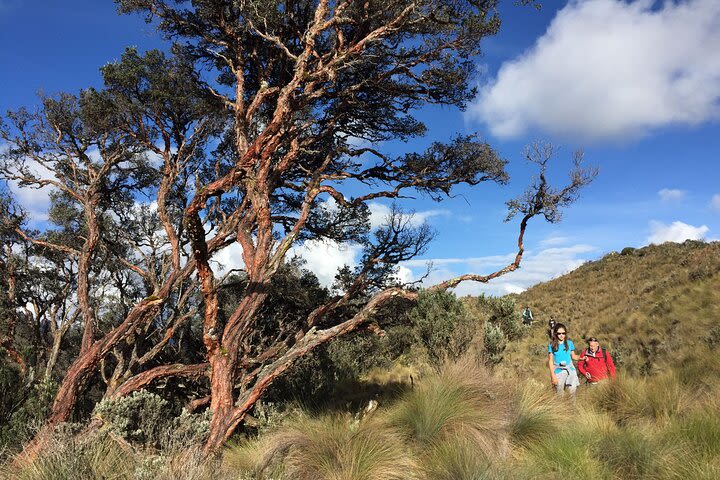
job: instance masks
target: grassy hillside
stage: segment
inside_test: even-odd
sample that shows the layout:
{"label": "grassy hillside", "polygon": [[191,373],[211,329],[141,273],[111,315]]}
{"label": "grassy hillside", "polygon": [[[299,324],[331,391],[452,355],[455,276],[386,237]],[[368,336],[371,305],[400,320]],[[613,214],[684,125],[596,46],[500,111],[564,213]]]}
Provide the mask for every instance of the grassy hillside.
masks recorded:
{"label": "grassy hillside", "polygon": [[571,339],[580,347],[585,345],[585,337],[596,336],[614,353],[625,372],[644,375],[663,371],[690,355],[695,346],[720,341],[720,242],[707,243],[687,240],[684,244],[669,243],[636,249],[627,248],[618,253],[614,252],[596,261],[588,263],[560,278],[538,285],[515,297],[518,309],[529,304],[535,315],[535,324],[528,336],[509,345],[501,368],[524,372],[545,368],[547,338],[546,334],[547,320],[551,315],[568,327]]}

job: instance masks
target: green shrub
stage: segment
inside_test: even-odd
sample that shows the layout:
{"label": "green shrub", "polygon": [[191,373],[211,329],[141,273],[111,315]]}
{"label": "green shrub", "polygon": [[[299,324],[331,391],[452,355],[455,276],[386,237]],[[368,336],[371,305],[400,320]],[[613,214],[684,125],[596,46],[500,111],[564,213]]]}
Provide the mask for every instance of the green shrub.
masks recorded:
{"label": "green shrub", "polygon": [[474,337],[476,330],[476,322],[470,317],[463,304],[453,293],[445,291],[428,292],[420,292],[416,306],[409,312],[408,317],[416,338],[424,348],[431,363],[439,367],[445,360],[457,360],[467,351]]}
{"label": "green shrub", "polygon": [[489,365],[494,365],[500,363],[503,358],[503,353],[507,345],[507,340],[499,326],[489,322],[484,324],[484,336],[483,355],[485,362]]}
{"label": "green shrub", "polygon": [[0,423],[0,449],[7,447],[15,451],[33,436],[37,428],[39,428],[48,416],[58,386],[51,382],[43,382],[28,386],[24,385],[24,380],[14,367],[2,366],[0,370]]}
{"label": "green shrub", "polygon": [[148,446],[170,448],[180,445],[184,447],[202,442],[209,430],[210,412],[192,414],[183,409],[179,415],[172,410],[170,403],[158,395],[144,390],[139,390],[128,396],[116,399],[106,399],[98,403],[95,408],[95,413],[108,423],[112,431],[128,441]]}

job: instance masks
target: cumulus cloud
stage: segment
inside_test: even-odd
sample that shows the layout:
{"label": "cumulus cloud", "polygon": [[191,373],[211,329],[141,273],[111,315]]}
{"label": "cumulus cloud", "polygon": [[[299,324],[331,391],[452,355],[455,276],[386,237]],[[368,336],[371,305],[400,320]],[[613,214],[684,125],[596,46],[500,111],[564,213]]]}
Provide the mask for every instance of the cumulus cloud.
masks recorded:
{"label": "cumulus cloud", "polygon": [[551,236],[541,241],[540,244],[542,247],[546,247],[562,245],[568,243],[571,239],[565,236]]}
{"label": "cumulus cloud", "polygon": [[294,255],[300,256],[307,262],[305,267],[316,275],[321,284],[325,286],[331,286],[334,281],[337,272],[339,268],[345,265],[354,266],[361,251],[361,247],[357,245],[347,244],[342,244],[332,241],[326,241],[312,240],[292,248],[289,253],[288,258]]}
{"label": "cumulus cloud", "polygon": [[[369,202],[368,206],[370,213],[370,223],[372,229],[376,229],[385,223],[391,212],[391,210],[389,206],[376,202]],[[418,226],[424,223],[431,217],[444,216],[450,216],[450,211],[443,209],[434,209],[430,210],[409,213],[411,225]]]}
{"label": "cumulus cloud", "polygon": [[494,80],[481,88],[477,103],[468,110],[467,114],[488,124],[492,133],[499,137],[516,137],[536,128],[549,133],[589,140],[620,140],[648,133],[651,129],[671,124],[692,125],[718,118],[720,92],[720,3],[716,0],[690,0],[681,2],[641,0],[628,3],[620,0],[572,0],[558,14],[532,48],[519,57],[503,64]]}
{"label": "cumulus cloud", "polygon": [[[7,183],[9,189],[14,197],[27,213],[30,221],[34,223],[42,222],[48,220],[48,212],[50,205],[50,195],[53,187],[47,186],[40,188],[35,188],[28,186],[21,186],[18,181],[10,180]],[[28,160],[27,165],[29,172],[37,178],[50,179],[55,179],[55,175],[41,164]]]}
{"label": "cumulus cloud", "polygon": [[[463,282],[454,291],[458,296],[482,294],[503,295],[510,293],[518,293],[538,283],[550,280],[566,273],[578,267],[587,261],[587,256],[597,250],[594,246],[583,244],[579,244],[565,247],[547,248],[536,253],[526,252],[520,269],[500,277],[486,284],[482,284],[475,282]],[[427,287],[461,274],[468,273],[488,273],[510,263],[515,258],[515,252],[501,255],[467,258],[446,258],[429,260],[433,264],[433,269],[428,277],[423,281],[423,285]],[[411,269],[416,279],[426,271],[419,268],[425,266],[428,260],[413,260],[402,265]]]}
{"label": "cumulus cloud", "polygon": [[651,234],[647,240],[649,244],[660,244],[666,242],[682,242],[686,240],[702,240],[710,229],[705,225],[697,227],[684,223],[680,221],[676,221],[669,225],[656,221],[651,221],[650,226]]}
{"label": "cumulus cloud", "polygon": [[710,204],[711,208],[719,212],[720,212],[720,194],[714,194],[712,198]]}
{"label": "cumulus cloud", "polygon": [[661,200],[665,202],[670,202],[682,200],[685,196],[685,191],[677,189],[672,189],[664,188],[657,192]]}

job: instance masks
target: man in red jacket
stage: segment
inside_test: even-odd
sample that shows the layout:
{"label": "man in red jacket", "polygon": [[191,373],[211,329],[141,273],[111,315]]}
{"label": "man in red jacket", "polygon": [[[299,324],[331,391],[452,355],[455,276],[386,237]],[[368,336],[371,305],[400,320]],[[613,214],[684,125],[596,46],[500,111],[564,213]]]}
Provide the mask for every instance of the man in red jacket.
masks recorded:
{"label": "man in red jacket", "polygon": [[578,369],[582,375],[586,377],[588,383],[593,384],[605,379],[609,376],[614,379],[616,375],[615,367],[612,359],[608,351],[601,347],[596,337],[590,337],[588,340],[589,347],[582,352],[578,364]]}

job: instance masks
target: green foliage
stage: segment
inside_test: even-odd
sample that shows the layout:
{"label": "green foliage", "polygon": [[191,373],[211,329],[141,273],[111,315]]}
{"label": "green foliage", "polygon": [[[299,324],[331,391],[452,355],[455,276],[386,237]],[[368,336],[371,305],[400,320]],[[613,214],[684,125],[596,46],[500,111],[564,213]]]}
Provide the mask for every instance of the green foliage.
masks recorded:
{"label": "green foliage", "polygon": [[482,295],[468,304],[479,313],[481,317],[486,319],[482,329],[483,344],[482,356],[487,365],[498,365],[503,359],[504,351],[510,342],[515,342],[525,335],[528,328],[522,325],[520,313],[515,311],[516,303],[515,298],[507,297],[491,297]]}
{"label": "green foliage", "polygon": [[442,291],[420,292],[416,306],[407,314],[414,333],[419,342],[423,347],[432,365],[439,366],[446,360],[457,360],[468,350],[476,331],[476,325],[474,319],[470,317],[463,304],[453,293]]}
{"label": "green foliage", "polygon": [[488,302],[492,312],[488,320],[491,323],[498,325],[507,339],[511,341],[519,339],[523,334],[524,330],[520,319],[520,315],[515,311],[516,303],[514,299],[510,297],[502,297],[498,298],[484,297],[484,301]]}
{"label": "green foliage", "polygon": [[484,326],[484,346],[483,355],[487,364],[492,365],[500,363],[503,358],[502,354],[506,347],[507,343],[506,339],[499,326],[489,322],[486,322]]}
{"label": "green foliage", "polygon": [[106,399],[96,404],[95,413],[110,425],[112,431],[126,440],[146,446],[161,447],[171,447],[176,444],[189,445],[200,443],[209,432],[209,413],[192,414],[183,409],[179,415],[174,412],[169,402],[155,394],[142,389],[128,396],[115,399]]}
{"label": "green foliage", "polygon": [[0,366],[0,394],[2,421],[0,425],[0,449],[6,447],[17,449],[31,437],[48,416],[57,388],[56,384],[43,382],[28,386],[23,383],[25,379],[20,376],[15,366]]}

